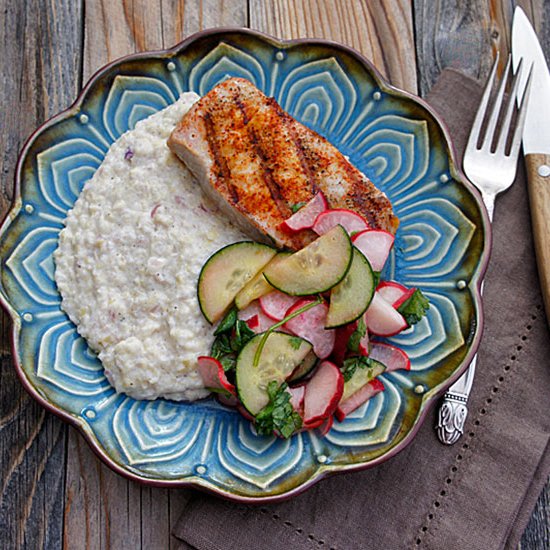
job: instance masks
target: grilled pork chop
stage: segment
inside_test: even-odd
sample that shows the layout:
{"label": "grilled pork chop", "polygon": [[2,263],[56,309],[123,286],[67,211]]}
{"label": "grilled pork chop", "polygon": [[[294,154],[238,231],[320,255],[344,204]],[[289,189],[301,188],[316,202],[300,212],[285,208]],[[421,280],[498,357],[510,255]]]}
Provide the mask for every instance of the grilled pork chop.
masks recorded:
{"label": "grilled pork chop", "polygon": [[206,193],[216,202],[221,209],[257,240],[272,240],[279,246],[294,249],[302,248],[316,237],[310,229],[291,235],[280,229],[280,224],[292,214],[292,206],[309,200],[321,189],[331,208],[346,208],[361,214],[373,228],[384,229],[394,234],[397,229],[398,221],[386,196],[362,173],[349,163],[343,155],[323,137],[299,123],[283,110],[273,98],[267,97],[247,80],[233,77],[216,86],[191,108],[171,134],[167,144],[195,175]]}

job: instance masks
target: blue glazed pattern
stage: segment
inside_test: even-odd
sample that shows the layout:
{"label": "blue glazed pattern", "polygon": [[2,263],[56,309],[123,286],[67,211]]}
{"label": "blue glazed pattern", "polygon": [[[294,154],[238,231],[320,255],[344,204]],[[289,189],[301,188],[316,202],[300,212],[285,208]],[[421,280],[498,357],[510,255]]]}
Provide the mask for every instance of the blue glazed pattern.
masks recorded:
{"label": "blue glazed pattern", "polygon": [[[478,287],[487,256],[486,222],[476,195],[457,173],[444,131],[429,109],[405,94],[391,89],[360,56],[345,48],[322,42],[282,43],[250,31],[221,31],[200,34],[171,51],[130,57],[105,68],[90,84],[74,106],[45,125],[28,141],[18,167],[19,194],[0,234],[2,300],[14,319],[14,355],[23,383],[43,403],[78,425],[98,452],[115,470],[135,478],[160,484],[192,484],[229,497],[242,499],[273,498],[293,494],[328,472],[374,465],[394,454],[412,438],[430,401],[463,370],[479,341],[480,309]],[[138,121],[173,103],[181,92],[192,90],[202,95],[229,76],[243,76],[279,102],[290,114],[331,141],[390,198],[401,223],[384,277],[422,288],[432,304],[426,319],[392,340],[412,357],[411,372],[396,372],[382,376],[386,390],[336,424],[324,439],[314,432],[301,433],[286,441],[256,435],[247,420],[211,399],[192,404],[165,401],[141,402],[115,393],[104,376],[102,366],[60,308],[60,297],[55,284],[53,254],[64,219],[83,187],[101,163],[110,145]]]}

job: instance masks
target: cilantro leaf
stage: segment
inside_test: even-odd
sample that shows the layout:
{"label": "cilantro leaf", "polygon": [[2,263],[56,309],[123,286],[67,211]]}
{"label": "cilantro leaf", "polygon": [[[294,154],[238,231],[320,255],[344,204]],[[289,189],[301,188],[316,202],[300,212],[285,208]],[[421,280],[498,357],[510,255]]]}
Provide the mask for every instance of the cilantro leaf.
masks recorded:
{"label": "cilantro leaf", "polygon": [[226,332],[232,329],[236,323],[238,318],[237,317],[237,311],[235,308],[231,308],[224,318],[220,322],[214,333],[216,336],[224,332]]}
{"label": "cilantro leaf", "polygon": [[374,287],[376,288],[380,282],[381,278],[381,272],[373,270],[374,280]]}
{"label": "cilantro leaf", "polygon": [[292,337],[289,339],[289,343],[292,348],[293,349],[298,351],[301,346],[303,341],[301,338],[297,337]]}
{"label": "cilantro leaf", "polygon": [[212,345],[210,355],[220,361],[225,371],[235,369],[237,356],[240,351],[255,334],[248,326],[245,321],[239,320],[237,314],[237,310],[233,307],[221,321],[215,332],[216,337]]}
{"label": "cilantro leaf", "polygon": [[353,352],[359,352],[359,344],[362,338],[366,335],[367,329],[365,322],[363,317],[361,317],[355,330],[351,335],[348,341],[347,345],[347,349]]}
{"label": "cilantro leaf", "polygon": [[267,391],[269,398],[269,402],[262,410],[258,412],[255,418],[256,431],[262,435],[272,435],[275,431],[284,438],[288,438],[302,426],[302,420],[299,414],[293,408],[290,402],[290,393],[286,391],[288,386],[285,382],[279,387],[276,381],[270,381],[267,387]]}
{"label": "cilantro leaf", "polygon": [[428,300],[419,289],[415,289],[415,290],[411,297],[398,307],[398,312],[402,314],[408,324],[411,325],[418,323],[426,314],[429,308],[429,302]]}
{"label": "cilantro leaf", "polygon": [[299,210],[304,206],[305,206],[306,202],[299,202],[297,203],[289,206],[293,214],[297,212]]}
{"label": "cilantro leaf", "polygon": [[369,368],[374,366],[374,361],[364,356],[354,356],[344,360],[341,370],[344,378],[344,382],[348,382],[353,376],[358,368]]}
{"label": "cilantro leaf", "polygon": [[237,320],[235,324],[235,328],[232,336],[231,343],[231,347],[235,352],[239,352],[246,344],[249,340],[255,336],[255,333],[248,326],[246,322],[241,320]]}

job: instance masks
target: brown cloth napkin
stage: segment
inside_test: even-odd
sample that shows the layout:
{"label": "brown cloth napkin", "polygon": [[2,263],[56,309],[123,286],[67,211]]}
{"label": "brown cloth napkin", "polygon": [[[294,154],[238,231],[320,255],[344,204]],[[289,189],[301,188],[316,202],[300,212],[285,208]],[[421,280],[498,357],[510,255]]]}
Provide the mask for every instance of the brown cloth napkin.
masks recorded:
{"label": "brown cloth napkin", "polygon": [[[319,483],[301,495],[283,503],[254,506],[239,505],[197,493],[193,494],[174,530],[183,547],[207,550],[291,549],[295,550],[370,549],[511,549],[516,547],[540,492],[550,473],[550,417],[548,410],[550,391],[550,340],[537,277],[523,167],[520,167],[515,185],[496,201],[493,252],[485,283],[485,328],[464,437],[453,446],[443,446],[435,434],[436,412],[434,408],[413,442],[402,452],[382,465],[363,472],[336,475]],[[480,85],[458,73],[448,70],[443,73],[427,99],[448,124],[456,149],[462,153],[481,94]]]}

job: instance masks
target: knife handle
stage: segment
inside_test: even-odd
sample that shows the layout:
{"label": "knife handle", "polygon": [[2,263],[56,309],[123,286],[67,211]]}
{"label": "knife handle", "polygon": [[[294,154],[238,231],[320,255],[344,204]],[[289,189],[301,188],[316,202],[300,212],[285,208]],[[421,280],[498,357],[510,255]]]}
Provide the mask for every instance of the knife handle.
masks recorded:
{"label": "knife handle", "polygon": [[533,234],[541,289],[545,306],[547,321],[550,326],[550,154],[529,154],[525,156]]}

